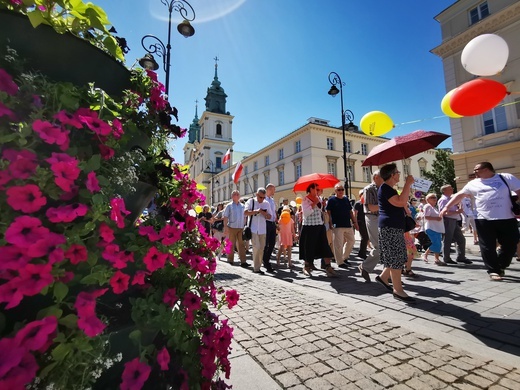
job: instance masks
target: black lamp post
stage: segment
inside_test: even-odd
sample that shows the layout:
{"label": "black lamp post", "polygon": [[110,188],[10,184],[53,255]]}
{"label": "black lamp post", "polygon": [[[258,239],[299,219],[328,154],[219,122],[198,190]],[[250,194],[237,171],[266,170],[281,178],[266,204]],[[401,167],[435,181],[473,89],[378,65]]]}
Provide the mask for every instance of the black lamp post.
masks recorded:
{"label": "black lamp post", "polygon": [[[178,32],[186,38],[191,37],[196,32],[189,22],[195,20],[195,12],[192,6],[186,0],[161,0],[161,3],[167,7],[169,16],[168,23],[168,39],[166,47],[160,39],[153,35],[145,35],[141,41],[142,46],[147,53],[144,57],[139,60],[139,63],[143,68],[151,70],[158,70],[159,64],[155,61],[153,53],[163,58],[163,68],[166,74],[165,83],[165,91],[167,96],[169,91],[169,83],[171,60],[171,17],[174,10],[180,14],[184,20],[177,27]],[[153,42],[146,46],[145,41],[150,40]]]}
{"label": "black lamp post", "polygon": [[351,169],[350,162],[350,157],[354,154],[360,154],[360,152],[359,150],[355,152],[349,154],[347,158],[349,169],[348,174],[348,178],[349,196],[349,200],[352,200],[352,184],[351,179],[352,173],[350,167]]}
{"label": "black lamp post", "polygon": [[[218,173],[215,169],[215,168],[214,164],[212,160],[208,160],[207,162],[206,169],[206,173],[212,174],[211,175],[211,184],[210,189],[211,193],[211,197],[210,197],[212,207],[214,204],[214,187],[215,183],[214,179],[215,174]],[[216,183],[219,184],[218,180],[217,179]]]}
{"label": "black lamp post", "polygon": [[[328,76],[329,81],[331,84],[330,91],[329,89],[328,94],[334,97],[339,93],[340,94],[342,130],[343,144],[343,156],[344,178],[344,183],[345,187],[350,187],[347,180],[347,167],[346,144],[346,131],[353,131],[357,129],[357,126],[353,125],[354,115],[351,110],[344,110],[343,99],[343,86],[346,85],[342,81],[339,75],[335,72],[330,72]],[[346,126],[346,120],[350,121],[349,122],[348,126]],[[345,189],[348,191],[348,188]]]}

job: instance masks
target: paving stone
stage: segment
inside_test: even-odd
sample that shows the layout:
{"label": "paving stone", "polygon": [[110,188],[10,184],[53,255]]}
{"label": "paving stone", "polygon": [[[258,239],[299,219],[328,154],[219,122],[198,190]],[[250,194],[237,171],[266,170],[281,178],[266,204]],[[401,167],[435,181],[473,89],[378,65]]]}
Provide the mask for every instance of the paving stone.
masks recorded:
{"label": "paving stone", "polygon": [[358,371],[351,368],[344,370],[341,374],[346,377],[348,381],[353,382],[364,379],[364,376],[359,372]]}
{"label": "paving stone", "polygon": [[446,384],[437,378],[433,376],[428,374],[424,374],[417,377],[415,378],[417,379],[421,382],[422,382],[431,389],[436,389],[445,388]]}
{"label": "paving stone", "polygon": [[331,367],[322,363],[323,362],[318,362],[307,366],[311,369],[319,376],[323,376],[325,374],[329,373],[333,371]]}
{"label": "paving stone", "polygon": [[364,390],[376,390],[383,389],[384,387],[373,381],[367,378],[355,382],[355,385]]}
{"label": "paving stone", "polygon": [[347,379],[339,372],[336,371],[325,374],[322,378],[327,381],[336,389],[342,388],[342,387],[347,381]]}
{"label": "paving stone", "polygon": [[457,366],[455,366],[450,363],[439,368],[441,370],[450,374],[458,378],[461,378],[468,374],[466,370],[462,370]]}
{"label": "paving stone", "polygon": [[282,373],[286,371],[286,369],[280,362],[276,361],[277,362],[270,363],[266,365],[264,365],[266,371],[272,376]]}
{"label": "paving stone", "polygon": [[294,357],[291,357],[287,359],[281,361],[281,364],[289,371],[293,371],[293,370],[301,367],[305,365],[304,364]]}
{"label": "paving stone", "polygon": [[482,389],[482,387],[478,387],[472,384],[468,383],[454,383],[450,386],[454,386],[452,387],[455,388],[463,390],[478,390]]}
{"label": "paving stone", "polygon": [[302,384],[298,384],[298,385],[287,388],[290,390],[308,390],[308,386],[307,388],[306,386]]}
{"label": "paving stone", "polygon": [[275,375],[275,379],[281,383],[284,388],[295,386],[301,383],[300,379],[294,373],[288,372],[286,373],[280,374],[276,376]]}
{"label": "paving stone", "polygon": [[495,381],[492,381],[481,376],[472,373],[472,374],[467,375],[464,379],[466,381],[478,387],[484,388],[488,388]]}
{"label": "paving stone", "polygon": [[436,369],[428,372],[428,373],[434,376],[440,380],[446,383],[452,383],[456,381],[459,377],[456,376],[448,372],[441,369]]}
{"label": "paving stone", "polygon": [[372,375],[371,374],[371,379],[375,381],[381,385],[386,388],[387,387],[397,384],[397,382],[395,379],[383,372],[379,372]]}
{"label": "paving stone", "polygon": [[308,388],[315,390],[330,390],[334,389],[334,386],[329,382],[323,378],[319,377],[321,378],[313,378],[306,381],[305,384]]}
{"label": "paving stone", "polygon": [[498,384],[505,387],[509,389],[513,389],[517,390],[520,389],[520,382],[515,381],[508,378],[504,378],[500,380]]}

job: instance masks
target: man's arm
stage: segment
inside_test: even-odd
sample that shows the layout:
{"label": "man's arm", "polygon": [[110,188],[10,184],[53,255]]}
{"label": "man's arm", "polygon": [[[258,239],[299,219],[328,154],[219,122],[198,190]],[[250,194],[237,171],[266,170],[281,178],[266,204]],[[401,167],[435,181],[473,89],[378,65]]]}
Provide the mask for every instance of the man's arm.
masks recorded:
{"label": "man's arm", "polygon": [[454,194],[448,202],[442,209],[440,212],[440,216],[443,217],[446,215],[453,215],[460,214],[459,210],[452,212],[448,212],[448,209],[453,206],[459,204],[466,195],[465,193],[459,192],[455,194]]}

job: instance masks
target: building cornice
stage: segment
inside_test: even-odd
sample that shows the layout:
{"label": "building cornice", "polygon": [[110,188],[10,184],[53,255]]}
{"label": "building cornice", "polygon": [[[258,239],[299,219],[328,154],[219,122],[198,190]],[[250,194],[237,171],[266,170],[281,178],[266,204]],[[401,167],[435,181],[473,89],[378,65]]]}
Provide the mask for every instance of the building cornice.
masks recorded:
{"label": "building cornice", "polygon": [[515,22],[520,20],[520,1],[498,12],[487,17],[473,25],[463,32],[447,40],[430,51],[443,59],[453,55],[458,52],[463,50],[466,44],[472,39],[482,34],[489,33],[494,33],[509,26]]}

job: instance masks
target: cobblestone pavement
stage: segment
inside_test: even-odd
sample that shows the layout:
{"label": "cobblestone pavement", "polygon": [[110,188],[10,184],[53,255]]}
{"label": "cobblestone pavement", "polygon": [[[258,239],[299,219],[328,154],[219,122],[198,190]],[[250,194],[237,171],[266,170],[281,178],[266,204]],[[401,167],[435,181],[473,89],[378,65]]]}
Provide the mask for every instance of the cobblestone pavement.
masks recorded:
{"label": "cobblestone pavement", "polygon": [[235,341],[284,389],[378,389],[383,388],[406,389],[520,389],[520,336],[519,295],[520,263],[513,264],[508,281],[499,283],[489,281],[476,256],[468,256],[475,262],[470,266],[442,267],[421,263],[413,268],[422,276],[418,279],[407,279],[405,289],[421,301],[416,305],[410,306],[396,300],[374,282],[365,284],[353,269],[341,272],[341,277],[332,279],[320,275],[310,279],[296,272],[281,269],[275,277],[256,275],[245,269],[219,262],[217,281],[219,285],[237,289],[240,294],[240,303],[232,310],[224,310],[235,328]]}

